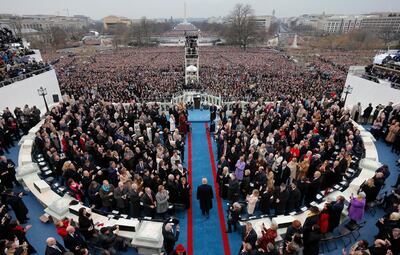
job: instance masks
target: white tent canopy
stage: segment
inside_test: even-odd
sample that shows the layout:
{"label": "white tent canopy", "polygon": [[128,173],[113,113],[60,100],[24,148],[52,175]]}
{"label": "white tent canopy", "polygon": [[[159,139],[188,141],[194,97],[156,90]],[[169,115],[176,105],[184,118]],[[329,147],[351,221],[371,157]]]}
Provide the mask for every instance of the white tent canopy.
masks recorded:
{"label": "white tent canopy", "polygon": [[382,64],[382,61],[388,56],[390,55],[386,53],[382,54],[380,54],[375,56],[374,59],[373,63],[376,64]]}
{"label": "white tent canopy", "polygon": [[193,65],[189,65],[191,66],[186,67],[186,71],[191,72],[196,72],[197,71],[197,67]]}

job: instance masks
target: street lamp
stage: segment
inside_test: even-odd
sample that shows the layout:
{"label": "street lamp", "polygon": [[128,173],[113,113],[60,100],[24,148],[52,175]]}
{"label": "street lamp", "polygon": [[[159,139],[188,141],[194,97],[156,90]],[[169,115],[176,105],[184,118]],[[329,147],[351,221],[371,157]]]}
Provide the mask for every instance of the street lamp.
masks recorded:
{"label": "street lamp", "polygon": [[46,108],[46,112],[49,112],[49,110],[47,102],[45,96],[47,95],[47,91],[45,87],[44,89],[42,86],[38,89],[37,89],[39,96],[42,96],[43,97]]}
{"label": "street lamp", "polygon": [[348,94],[351,94],[353,90],[353,87],[350,86],[350,84],[348,85],[344,88],[343,93],[345,93],[345,97],[344,99],[343,106],[345,105],[347,98]]}

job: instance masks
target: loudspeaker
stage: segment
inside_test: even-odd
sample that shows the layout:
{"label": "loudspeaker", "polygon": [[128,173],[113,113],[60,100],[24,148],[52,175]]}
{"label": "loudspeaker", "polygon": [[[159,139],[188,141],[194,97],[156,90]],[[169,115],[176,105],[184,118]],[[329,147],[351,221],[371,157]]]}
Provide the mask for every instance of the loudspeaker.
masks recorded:
{"label": "loudspeaker", "polygon": [[58,103],[59,102],[59,98],[58,94],[53,94],[53,101],[54,103]]}

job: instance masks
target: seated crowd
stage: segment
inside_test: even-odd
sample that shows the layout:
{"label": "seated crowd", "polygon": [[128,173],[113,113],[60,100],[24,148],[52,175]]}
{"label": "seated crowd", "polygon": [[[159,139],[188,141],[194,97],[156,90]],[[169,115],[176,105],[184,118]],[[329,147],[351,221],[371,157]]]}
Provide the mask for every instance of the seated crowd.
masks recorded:
{"label": "seated crowd", "polygon": [[[49,65],[41,61],[38,61],[28,56],[35,53],[31,50],[22,46],[22,41],[20,38],[16,38],[9,29],[5,28],[0,28],[0,82],[26,74],[49,67]],[[10,80],[8,83],[12,83]]]}
{"label": "seated crowd", "polygon": [[399,70],[389,69],[378,66],[370,65],[369,65],[365,67],[366,78],[372,80],[379,83],[378,79],[386,80],[392,84],[392,87],[396,88],[400,88],[400,74]]}

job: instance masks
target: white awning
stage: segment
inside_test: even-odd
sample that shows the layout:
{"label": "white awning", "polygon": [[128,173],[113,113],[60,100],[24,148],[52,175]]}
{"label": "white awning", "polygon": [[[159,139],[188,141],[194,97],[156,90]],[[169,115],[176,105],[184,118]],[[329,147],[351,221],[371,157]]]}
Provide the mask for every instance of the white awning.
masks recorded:
{"label": "white awning", "polygon": [[193,66],[195,65],[191,65],[187,67],[186,70],[186,71],[191,72],[196,72],[197,71],[197,67]]}

